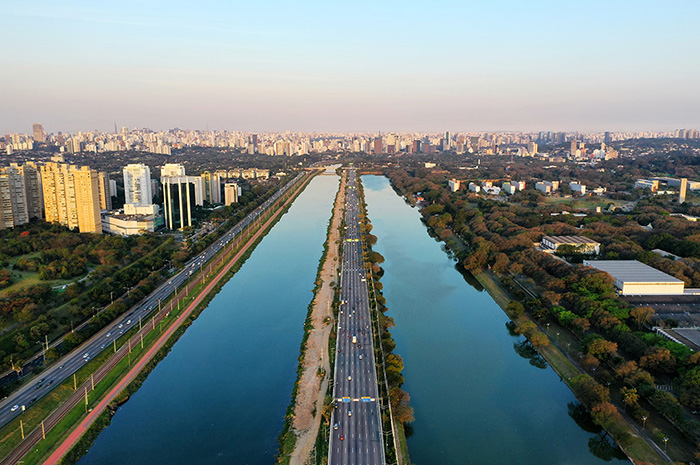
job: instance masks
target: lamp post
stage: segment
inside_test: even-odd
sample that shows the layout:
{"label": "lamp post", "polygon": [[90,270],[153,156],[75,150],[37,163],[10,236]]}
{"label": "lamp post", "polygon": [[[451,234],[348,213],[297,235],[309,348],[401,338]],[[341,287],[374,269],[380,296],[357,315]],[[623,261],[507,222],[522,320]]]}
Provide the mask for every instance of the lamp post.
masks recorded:
{"label": "lamp post", "polygon": [[668,437],[664,437],[663,439],[664,443],[664,451],[666,454],[667,448],[667,443],[669,438]]}

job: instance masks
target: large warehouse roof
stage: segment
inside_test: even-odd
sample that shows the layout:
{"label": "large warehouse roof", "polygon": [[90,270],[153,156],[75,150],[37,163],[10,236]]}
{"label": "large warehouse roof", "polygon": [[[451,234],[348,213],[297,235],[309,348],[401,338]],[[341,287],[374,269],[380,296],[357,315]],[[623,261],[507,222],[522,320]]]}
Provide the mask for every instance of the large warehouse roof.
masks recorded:
{"label": "large warehouse roof", "polygon": [[592,267],[608,273],[617,281],[629,283],[682,283],[683,281],[645,264],[635,260],[591,260],[589,261],[584,261],[584,265]]}

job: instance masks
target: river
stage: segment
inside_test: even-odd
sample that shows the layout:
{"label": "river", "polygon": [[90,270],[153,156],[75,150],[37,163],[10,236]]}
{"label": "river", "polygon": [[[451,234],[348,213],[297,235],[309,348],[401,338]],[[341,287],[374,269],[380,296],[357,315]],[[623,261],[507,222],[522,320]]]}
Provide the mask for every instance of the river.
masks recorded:
{"label": "river", "polygon": [[494,464],[543,465],[571,464],[582,465],[617,462],[624,458],[616,447],[611,446],[583,411],[570,390],[521,337],[511,335],[505,326],[509,319],[486,292],[467,282],[467,278],[456,269],[454,260],[445,251],[443,244],[430,237],[417,209],[410,207],[393,190],[385,176],[362,176],[369,217],[378,240],[375,250],[385,257],[383,283],[389,314],[397,325],[392,330],[396,344],[396,352],[404,358],[405,390],[410,394],[416,417],[408,443],[411,462],[420,465]]}
{"label": "river", "polygon": [[80,465],[113,465],[272,464],[278,449],[277,437],[281,430],[296,374],[298,351],[306,315],[335,195],[338,187],[338,176],[317,176],[258,246],[243,266],[221,290],[129,401],[121,407],[85,457],[80,460]]}

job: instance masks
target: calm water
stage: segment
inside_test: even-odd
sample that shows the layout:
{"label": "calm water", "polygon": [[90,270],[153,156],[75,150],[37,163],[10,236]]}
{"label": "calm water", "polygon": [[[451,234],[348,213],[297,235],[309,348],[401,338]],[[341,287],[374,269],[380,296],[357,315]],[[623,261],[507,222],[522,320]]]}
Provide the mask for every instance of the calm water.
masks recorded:
{"label": "calm water", "polygon": [[312,297],[313,284],[338,183],[338,176],[322,176],[314,179],[270,233],[259,245],[239,272],[233,277],[180,339],[168,356],[157,366],[140,389],[115,415],[111,424],[98,438],[90,452],[80,461],[80,465],[128,465],[272,464],[278,447],[277,441],[296,375],[297,358],[307,307]]}
{"label": "calm water", "polygon": [[485,291],[480,291],[468,283],[439,243],[429,236],[417,210],[410,207],[393,191],[385,177],[363,176],[369,216],[374,226],[373,232],[378,238],[376,250],[385,257],[384,294],[396,327],[392,330],[397,344],[396,352],[404,357],[405,390],[410,394],[415,413],[414,433],[408,440],[411,462],[420,465],[438,464],[511,465],[597,464],[606,462],[593,453],[617,463],[621,460],[610,456],[618,451],[608,445],[576,407],[575,397],[554,371],[532,353],[524,338],[511,336],[506,327],[507,317]]}

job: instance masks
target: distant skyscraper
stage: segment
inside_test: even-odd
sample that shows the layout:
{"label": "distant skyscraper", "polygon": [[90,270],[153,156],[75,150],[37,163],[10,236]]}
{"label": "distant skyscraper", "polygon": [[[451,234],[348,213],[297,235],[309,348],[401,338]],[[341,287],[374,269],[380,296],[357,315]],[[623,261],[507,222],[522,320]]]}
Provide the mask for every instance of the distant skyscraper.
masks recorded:
{"label": "distant skyscraper", "polygon": [[33,137],[36,142],[40,142],[41,143],[45,142],[45,135],[43,127],[43,125],[39,123],[34,123],[33,126]]}
{"label": "distant skyscraper", "polygon": [[56,222],[72,228],[79,228],[80,232],[101,233],[102,229],[100,213],[101,211],[99,193],[99,177],[97,171],[84,166],[79,169],[72,165],[50,162],[41,167],[41,175],[45,209],[47,222]]}
{"label": "distant skyscraper", "polygon": [[683,178],[681,179],[680,188],[679,199],[679,203],[684,203],[686,199],[687,190],[688,182],[687,178]]}
{"label": "distant skyscraper", "polygon": [[[123,168],[124,185],[125,193],[125,203],[140,206],[149,205],[153,203],[153,196],[150,169],[146,164],[130,164]],[[174,165],[178,167],[172,169],[179,173],[180,169],[184,175],[184,167],[181,165]]]}
{"label": "distant skyscraper", "polygon": [[611,137],[611,133],[606,131],[604,134],[604,143],[606,144],[610,144],[612,141]]}
{"label": "distant skyscraper", "polygon": [[444,150],[446,150],[446,151],[451,149],[451,139],[450,132],[448,131],[446,132],[445,133],[445,139]]}
{"label": "distant skyscraper", "polygon": [[374,139],[373,144],[373,150],[374,154],[382,154],[384,150],[383,149],[383,143],[381,137],[378,137]]}

